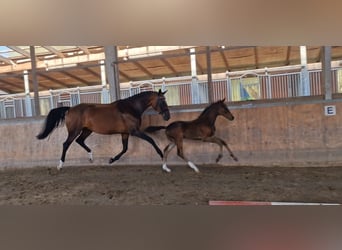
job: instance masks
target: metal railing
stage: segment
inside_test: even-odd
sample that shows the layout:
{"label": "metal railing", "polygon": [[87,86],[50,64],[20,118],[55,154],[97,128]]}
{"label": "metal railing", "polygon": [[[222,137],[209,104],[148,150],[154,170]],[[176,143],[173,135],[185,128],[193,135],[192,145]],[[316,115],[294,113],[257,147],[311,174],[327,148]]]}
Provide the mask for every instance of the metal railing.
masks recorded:
{"label": "metal railing", "polygon": [[[302,96],[300,87],[303,80],[302,72],[299,70],[292,72],[283,72],[271,73],[266,70],[263,72],[247,71],[240,74],[226,72],[226,78],[216,79],[212,81],[212,95],[213,101],[219,100],[224,98],[230,102],[238,101],[267,99],[288,98]],[[120,93],[121,98],[125,98],[147,90],[168,90],[166,98],[169,105],[180,105],[208,103],[208,83],[207,81],[189,77],[180,77],[176,78],[165,78],[146,81],[132,82],[127,86],[121,86]],[[98,86],[73,88],[46,91],[39,94],[41,114],[46,115],[53,108],[60,106],[72,106],[82,103],[110,103],[110,97],[109,90],[101,85]],[[28,117],[35,115],[34,104],[34,99],[32,94],[23,94],[0,95],[0,119],[16,118],[21,117]],[[313,70],[308,72],[308,86],[311,96],[322,95],[321,84],[321,70]],[[333,89],[333,93],[338,93],[342,87],[342,68],[335,68],[331,69]]]}

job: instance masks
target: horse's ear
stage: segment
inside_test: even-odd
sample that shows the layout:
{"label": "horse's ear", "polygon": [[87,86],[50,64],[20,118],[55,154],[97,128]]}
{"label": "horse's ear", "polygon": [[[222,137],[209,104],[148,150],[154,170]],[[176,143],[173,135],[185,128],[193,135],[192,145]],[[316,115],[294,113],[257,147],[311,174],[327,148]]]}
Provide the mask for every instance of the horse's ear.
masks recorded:
{"label": "horse's ear", "polygon": [[226,98],[224,98],[219,101],[224,103]]}
{"label": "horse's ear", "polygon": [[159,89],[158,94],[159,95],[164,95],[167,91],[166,89],[163,93],[161,90],[162,89]]}

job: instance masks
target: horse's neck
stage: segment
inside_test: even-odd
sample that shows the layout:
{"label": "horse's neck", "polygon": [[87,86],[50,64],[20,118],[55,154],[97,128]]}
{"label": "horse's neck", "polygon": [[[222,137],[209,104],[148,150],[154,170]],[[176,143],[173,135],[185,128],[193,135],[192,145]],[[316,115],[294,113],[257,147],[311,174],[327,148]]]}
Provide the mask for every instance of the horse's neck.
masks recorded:
{"label": "horse's neck", "polygon": [[133,109],[137,115],[138,113],[140,117],[144,111],[150,106],[151,106],[150,101],[145,98],[138,98],[133,102],[129,102],[126,104],[130,105],[131,109]]}
{"label": "horse's neck", "polygon": [[197,119],[204,123],[209,125],[210,126],[214,126],[215,124],[216,119],[218,115],[217,112],[206,112],[205,114],[201,115],[199,115],[201,116]]}
{"label": "horse's neck", "polygon": [[138,98],[134,104],[134,106],[141,115],[142,115],[143,112],[150,106],[151,106],[151,105],[150,101],[143,98],[139,99]]}

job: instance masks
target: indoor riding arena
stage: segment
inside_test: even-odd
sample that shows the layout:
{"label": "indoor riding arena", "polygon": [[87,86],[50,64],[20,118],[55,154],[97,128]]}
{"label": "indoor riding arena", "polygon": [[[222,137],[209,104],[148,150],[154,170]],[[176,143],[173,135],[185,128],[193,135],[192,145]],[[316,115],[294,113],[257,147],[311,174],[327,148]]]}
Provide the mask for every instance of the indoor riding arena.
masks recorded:
{"label": "indoor riding arena", "polygon": [[[342,47],[336,46],[146,46],[139,47],[120,46],[0,46],[0,132],[1,136],[0,153],[0,205],[58,204],[67,205],[99,204],[120,205],[204,205],[227,204],[340,204],[342,200],[342,65]],[[41,132],[50,111],[62,107],[74,107],[80,104],[108,105],[112,102],[131,98],[147,91],[163,91],[170,115],[170,120],[163,119],[161,112],[151,106],[142,113],[139,133],[129,133],[127,152],[109,165],[109,161],[123,150],[123,139],[119,132],[103,134],[93,133],[84,142],[91,149],[93,160],[89,160],[90,154],[75,141],[69,146],[62,169],[58,169],[64,144],[68,136],[67,125],[63,121],[44,140],[38,140],[36,136]],[[141,133],[152,139],[162,152],[170,142],[164,129],[153,132],[143,131],[150,126],[166,126],[176,121],[191,121],[197,119],[208,106],[218,101],[223,101],[235,119],[229,120],[220,114],[215,121],[215,131],[209,135],[224,141],[236,157],[236,162],[223,146],[223,157],[216,163],[221,147],[209,139],[183,140],[184,161],[177,154],[178,150],[175,146],[166,158],[170,173],[163,169],[163,160],[149,141],[142,139]],[[197,165],[199,172],[193,170],[190,163]],[[67,118],[72,113],[70,108],[66,113]],[[194,124],[190,131],[197,130]],[[121,117],[128,115],[123,111]]]}

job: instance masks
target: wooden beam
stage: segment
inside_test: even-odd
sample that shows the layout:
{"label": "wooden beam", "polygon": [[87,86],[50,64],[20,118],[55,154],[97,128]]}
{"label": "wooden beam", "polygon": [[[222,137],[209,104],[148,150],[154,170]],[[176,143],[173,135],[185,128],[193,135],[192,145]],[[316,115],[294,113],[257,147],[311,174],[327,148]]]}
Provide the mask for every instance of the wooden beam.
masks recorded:
{"label": "wooden beam", "polygon": [[60,51],[51,46],[41,46],[43,47],[54,54],[61,58],[65,58],[64,54]]}
{"label": "wooden beam", "polygon": [[316,62],[321,62],[322,60],[323,51],[323,47],[321,47],[319,51],[318,57],[316,58]]}
{"label": "wooden beam", "polygon": [[[24,89],[24,85],[22,84],[16,83],[0,78],[0,80],[1,82],[7,84],[5,85],[13,86],[18,87],[16,88]],[[11,77],[13,76],[8,76]]]}
{"label": "wooden beam", "polygon": [[[55,82],[64,87],[70,87],[67,84],[57,79],[47,75],[45,73],[41,72],[37,72],[38,75],[53,82]],[[48,88],[47,85],[46,87]]]}
{"label": "wooden beam", "polygon": [[74,79],[78,81],[79,82],[80,82],[86,85],[87,86],[90,84],[85,80],[70,73],[66,71],[62,71],[60,72],[68,76],[69,77]]}
{"label": "wooden beam", "polygon": [[78,46],[78,48],[80,48],[86,55],[90,55],[90,52],[87,46]]}
{"label": "wooden beam", "polygon": [[[1,84],[2,83],[4,83],[1,79],[0,81],[0,86],[0,90],[4,91],[8,93],[14,93],[13,88],[8,88],[3,86],[4,84]],[[5,83],[6,86],[7,85],[8,87],[8,84]],[[22,89],[19,90],[22,91]]]}
{"label": "wooden beam", "polygon": [[258,69],[259,67],[258,52],[257,47],[258,46],[254,47],[254,51],[255,63],[255,68]]}
{"label": "wooden beam", "polygon": [[161,58],[161,60],[173,73],[177,75],[177,71],[175,69],[171,64],[171,63],[164,58]]}
{"label": "wooden beam", "polygon": [[225,66],[228,71],[230,70],[228,60],[223,50],[220,50],[220,54],[224,62]]}
{"label": "wooden beam", "polygon": [[20,54],[24,55],[26,57],[30,58],[30,52],[27,52],[27,51],[16,46],[6,46],[9,48],[13,50],[14,51],[18,52]]}
{"label": "wooden beam", "polygon": [[0,61],[2,61],[10,65],[15,65],[15,62],[12,60],[0,55]]}
{"label": "wooden beam", "polygon": [[96,72],[95,71],[90,69],[91,68],[83,68],[83,70],[91,74],[96,77],[100,78],[101,80],[101,75]]}
{"label": "wooden beam", "polygon": [[133,79],[129,77],[129,76],[119,69],[119,75],[120,75],[128,81],[131,81]]}
{"label": "wooden beam", "polygon": [[136,61],[131,62],[135,65],[142,71],[151,78],[153,78],[153,74],[144,67],[138,62]]}
{"label": "wooden beam", "polygon": [[285,61],[285,65],[288,66],[290,63],[291,47],[290,45],[289,47],[288,45],[287,50]]}

